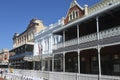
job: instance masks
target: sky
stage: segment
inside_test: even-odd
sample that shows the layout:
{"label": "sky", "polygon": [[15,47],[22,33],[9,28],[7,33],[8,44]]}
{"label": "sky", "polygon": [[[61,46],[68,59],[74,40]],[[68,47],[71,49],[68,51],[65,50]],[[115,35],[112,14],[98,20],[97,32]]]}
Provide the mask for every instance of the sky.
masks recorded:
{"label": "sky", "polygon": [[[56,23],[57,21],[63,17],[65,17],[69,8],[70,4],[73,1],[71,0],[0,0],[0,50],[2,49],[6,49],[6,48],[10,50],[13,48],[13,41],[12,39],[15,32],[16,34],[16,32],[20,34],[21,33],[26,30],[27,27],[29,23],[32,18],[36,18],[42,20],[44,25],[48,26],[48,25]],[[77,0],[77,2],[78,2],[80,6],[84,7],[84,6],[86,3],[89,7],[99,1],[101,0]]]}

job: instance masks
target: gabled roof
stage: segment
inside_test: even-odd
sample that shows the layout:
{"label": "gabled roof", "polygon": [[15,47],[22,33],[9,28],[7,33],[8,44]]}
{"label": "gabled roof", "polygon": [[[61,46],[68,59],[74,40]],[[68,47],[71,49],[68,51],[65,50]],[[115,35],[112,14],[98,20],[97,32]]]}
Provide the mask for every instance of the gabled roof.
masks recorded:
{"label": "gabled roof", "polygon": [[77,5],[79,8],[83,10],[83,9],[78,3],[76,0],[73,0],[71,4],[69,9]]}
{"label": "gabled roof", "polygon": [[84,8],[83,8],[78,4],[77,0],[72,0],[72,1],[66,15],[65,22],[65,24],[69,22],[68,20],[68,16],[70,12],[74,11],[74,9],[78,9],[79,13],[79,17],[81,13],[85,14],[83,12]]}
{"label": "gabled roof", "polygon": [[68,9],[66,17],[68,15],[69,11],[72,7],[77,6],[82,10],[84,9],[84,8],[80,6],[76,0],[73,0],[70,5],[69,9]]}
{"label": "gabled roof", "polygon": [[117,1],[111,5],[105,6],[104,8],[96,10],[96,11],[90,14],[88,14],[88,15],[78,19],[66,25],[65,26],[53,31],[54,34],[63,30],[69,27],[72,27],[72,25],[75,25],[89,19],[93,17],[98,16],[106,12],[116,8],[116,7],[120,7],[120,2],[117,2]]}

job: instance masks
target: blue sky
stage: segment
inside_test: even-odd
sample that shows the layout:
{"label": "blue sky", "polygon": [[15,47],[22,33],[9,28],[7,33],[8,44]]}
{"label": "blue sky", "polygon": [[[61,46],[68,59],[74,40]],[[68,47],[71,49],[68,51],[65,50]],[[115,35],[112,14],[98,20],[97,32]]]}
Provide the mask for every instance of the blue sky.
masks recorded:
{"label": "blue sky", "polygon": [[[48,26],[49,24],[57,22],[57,20],[63,18],[61,17],[65,17],[68,10],[71,2],[73,1],[71,0],[0,0],[0,29],[1,27],[0,32],[0,50],[4,48],[11,49],[12,49],[13,42],[12,39],[15,32],[21,33],[26,29],[28,25],[30,20],[33,18],[37,18],[43,21],[44,25]],[[84,4],[88,4],[90,6],[95,3],[101,0],[77,0],[79,4],[80,4],[83,8]]]}

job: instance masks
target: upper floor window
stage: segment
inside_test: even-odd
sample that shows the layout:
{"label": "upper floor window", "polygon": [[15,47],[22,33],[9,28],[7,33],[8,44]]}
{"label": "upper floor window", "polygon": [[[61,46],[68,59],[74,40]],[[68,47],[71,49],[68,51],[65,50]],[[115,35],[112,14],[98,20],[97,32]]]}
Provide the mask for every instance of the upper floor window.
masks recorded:
{"label": "upper floor window", "polygon": [[63,37],[59,35],[55,36],[54,37],[54,44],[61,43],[63,41]]}
{"label": "upper floor window", "polygon": [[77,18],[75,16],[75,11],[73,11],[73,19]]}
{"label": "upper floor window", "polygon": [[45,39],[45,51],[48,51],[49,49],[49,39]]}
{"label": "upper floor window", "polygon": [[79,17],[78,12],[77,10],[76,12],[76,18],[78,18]]}
{"label": "upper floor window", "polygon": [[69,21],[73,20],[79,17],[79,14],[77,10],[73,10],[75,11],[70,12],[68,17]]}
{"label": "upper floor window", "polygon": [[70,16],[70,20],[68,21],[72,20],[72,14],[70,14],[69,18]]}

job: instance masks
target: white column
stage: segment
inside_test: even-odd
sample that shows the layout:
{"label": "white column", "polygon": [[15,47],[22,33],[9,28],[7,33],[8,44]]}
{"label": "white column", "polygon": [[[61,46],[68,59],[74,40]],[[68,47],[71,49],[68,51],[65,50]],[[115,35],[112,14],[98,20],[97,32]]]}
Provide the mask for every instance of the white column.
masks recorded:
{"label": "white column", "polygon": [[48,71],[50,71],[50,59],[48,59]]}
{"label": "white column", "polygon": [[52,73],[54,70],[54,55],[53,53],[52,60]]}
{"label": "white column", "polygon": [[45,59],[43,60],[42,58],[42,71],[45,71]]}
{"label": "white column", "polygon": [[77,33],[78,43],[79,45],[79,24],[77,24]]}
{"label": "white column", "polygon": [[76,12],[78,11],[74,11],[75,18],[77,18]]}
{"label": "white column", "polygon": [[96,21],[97,29],[97,36],[98,42],[100,38],[99,31],[99,21],[98,17],[96,17]]}
{"label": "white column", "polygon": [[53,40],[54,42],[54,38],[52,33],[51,38],[50,48],[51,46],[50,51],[52,54],[53,52],[52,51],[54,43]]}
{"label": "white column", "polygon": [[[77,52],[78,52],[78,73],[80,73],[80,53],[79,48]],[[79,24],[77,24],[77,32],[78,44],[79,46]]]}
{"label": "white column", "polygon": [[40,54],[41,54],[41,69],[43,72],[43,66],[44,68],[43,61],[43,49]]}
{"label": "white column", "polygon": [[65,30],[63,30],[63,44],[65,48]]}
{"label": "white column", "polygon": [[70,14],[72,15],[72,19],[74,19],[73,16],[73,12]]}
{"label": "white column", "polygon": [[99,40],[100,39],[99,35],[100,37],[99,32],[99,21],[98,17],[96,17],[96,21],[97,29],[97,36],[98,44],[97,42],[98,55],[98,59],[99,69],[99,73],[98,80],[101,80],[101,58],[100,53]]}
{"label": "white column", "polygon": [[35,61],[33,61],[33,70],[35,70]]}
{"label": "white column", "polygon": [[85,5],[84,9],[85,13],[85,15],[88,15],[88,5]]}
{"label": "white column", "polygon": [[63,52],[63,72],[65,72],[65,52]]}
{"label": "white column", "polygon": [[80,52],[78,48],[78,73],[80,73]]}

